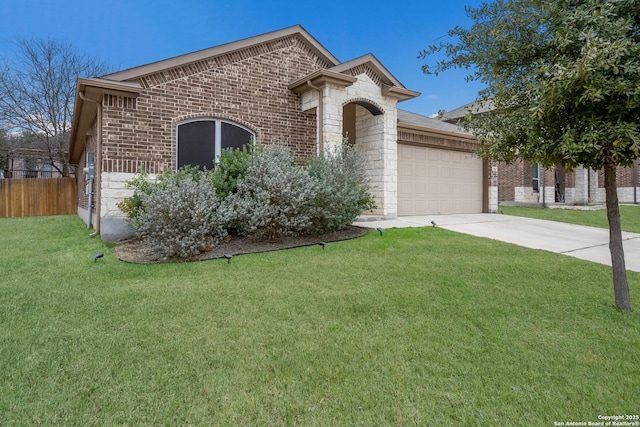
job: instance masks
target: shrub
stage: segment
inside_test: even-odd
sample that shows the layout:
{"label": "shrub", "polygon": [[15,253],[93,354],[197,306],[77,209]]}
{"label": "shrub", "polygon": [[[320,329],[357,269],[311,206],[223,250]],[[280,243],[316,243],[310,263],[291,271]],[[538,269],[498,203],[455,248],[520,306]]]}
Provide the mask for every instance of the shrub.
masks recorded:
{"label": "shrub", "polygon": [[210,175],[210,170],[203,171],[197,167],[188,165],[180,167],[177,171],[168,170],[158,175],[156,185],[159,187],[165,187],[169,182],[180,183],[181,181],[190,179],[199,184],[203,180],[208,180]]}
{"label": "shrub", "polygon": [[117,203],[117,206],[125,215],[129,224],[136,229],[140,227],[140,223],[139,218],[145,207],[143,203],[143,196],[148,195],[159,188],[165,188],[169,182],[177,183],[185,179],[190,179],[198,183],[204,178],[210,175],[202,171],[195,167],[189,166],[185,166],[176,171],[166,171],[158,175],[155,181],[151,181],[147,172],[143,169],[137,172],[132,180],[126,182],[126,187],[134,190],[133,195]]}
{"label": "shrub", "polygon": [[155,185],[154,183],[150,182],[148,173],[142,169],[135,174],[134,178],[126,183],[126,187],[130,189],[134,189],[133,195],[117,203],[117,206],[125,215],[129,224],[134,228],[138,228],[140,224],[139,221],[139,216],[143,209],[142,195],[150,193]]}
{"label": "shrub", "polygon": [[350,145],[344,144],[334,151],[325,153],[310,161],[306,168],[297,164],[292,153],[283,144],[264,147],[253,152],[245,150],[224,150],[214,171],[202,171],[193,167],[185,167],[176,172],[166,172],[159,175],[153,184],[143,170],[126,185],[135,190],[133,196],[117,204],[150,248],[164,258],[192,256],[208,249],[227,233],[227,229],[235,228],[239,233],[258,239],[277,240],[284,236],[320,233],[346,228],[365,210],[375,206],[369,191],[364,160]]}
{"label": "shrub", "polygon": [[223,200],[230,195],[237,191],[237,182],[245,177],[247,172],[248,162],[251,152],[245,145],[242,149],[224,149],[221,154],[211,176],[212,184],[216,190],[216,194],[219,199]]}
{"label": "shrub", "polygon": [[318,233],[340,230],[352,224],[363,211],[374,208],[375,204],[373,197],[369,193],[369,186],[366,174],[366,164],[364,158],[357,152],[353,146],[344,143],[334,150],[323,153],[311,160],[308,167],[308,172],[315,184],[315,191],[311,208],[312,225],[311,232]]}
{"label": "shrub", "polygon": [[304,167],[295,164],[295,159],[289,150],[281,145],[272,145],[257,151],[249,158],[246,176],[237,183],[237,192],[227,197],[224,202],[222,210],[230,225],[238,230],[240,234],[251,236],[259,239],[278,240],[283,236],[307,233],[311,222],[309,207],[313,196],[314,184]]}
{"label": "shrub", "polygon": [[[215,194],[215,190],[207,179],[196,180],[187,173],[178,178],[178,174],[168,175],[148,193],[144,193],[140,195],[143,207],[138,214],[137,220],[139,224],[138,232],[152,251],[164,258],[179,257],[184,258],[198,254],[211,248],[214,244],[225,236],[224,223],[218,212],[219,200]],[[200,178],[204,177],[207,173],[200,173]]]}

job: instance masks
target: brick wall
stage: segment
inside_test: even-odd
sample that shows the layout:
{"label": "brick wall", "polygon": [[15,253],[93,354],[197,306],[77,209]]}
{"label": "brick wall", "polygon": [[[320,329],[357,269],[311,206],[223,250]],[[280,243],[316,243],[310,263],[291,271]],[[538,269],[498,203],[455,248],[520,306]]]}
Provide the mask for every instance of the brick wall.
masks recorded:
{"label": "brick wall", "polygon": [[498,199],[500,202],[505,201],[516,201],[516,188],[521,189],[527,187],[532,187],[532,173],[531,169],[527,163],[522,161],[517,161],[512,164],[500,163],[498,165]]}
{"label": "brick wall", "polygon": [[142,78],[143,92],[136,100],[107,95],[103,102],[103,172],[135,173],[141,166],[153,174],[175,168],[176,138],[176,127],[181,121],[204,117],[226,119],[240,124],[254,131],[259,143],[286,142],[301,159],[316,153],[316,117],[301,112],[299,96],[286,88],[291,81],[328,65],[314,54],[295,36],[283,39],[147,76]]}
{"label": "brick wall", "polygon": [[[499,201],[522,202],[527,198],[526,190],[531,188],[531,168],[526,162],[518,161],[511,165],[499,163]],[[640,183],[640,168],[635,169],[631,167],[627,168],[619,167],[617,173],[618,195],[621,203],[632,203],[640,197],[640,186],[634,191],[634,173],[638,174],[636,182]],[[587,186],[587,178],[582,176],[578,180],[576,176],[576,171],[567,172],[565,178],[565,202],[569,204],[578,203],[586,203]],[[604,203],[605,199],[604,192],[604,170],[595,172],[591,171],[591,203]],[[553,189],[552,185],[555,181],[553,170],[548,170],[545,175],[545,185]],[[577,171],[583,175],[587,172],[578,167]]]}
{"label": "brick wall", "polygon": [[[636,183],[640,177],[639,168],[634,169],[633,167],[624,168],[618,167],[617,170],[617,181],[618,187],[632,187],[634,184],[634,173],[639,174],[636,178]],[[598,180],[602,182],[602,187],[604,187],[604,173],[605,172],[601,171],[602,175],[601,179]]]}

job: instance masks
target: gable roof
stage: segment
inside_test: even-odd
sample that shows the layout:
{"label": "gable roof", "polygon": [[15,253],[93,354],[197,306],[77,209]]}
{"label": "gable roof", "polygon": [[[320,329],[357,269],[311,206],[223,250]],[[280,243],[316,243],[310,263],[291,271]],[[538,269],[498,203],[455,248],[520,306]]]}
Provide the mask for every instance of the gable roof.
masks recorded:
{"label": "gable roof", "polygon": [[354,59],[334,66],[328,69],[318,70],[308,75],[301,77],[290,83],[289,89],[297,93],[302,93],[313,88],[307,83],[312,83],[314,86],[328,82],[343,86],[348,86],[354,83],[357,79],[352,76],[365,72],[370,71],[381,87],[383,95],[393,97],[400,101],[402,101],[420,96],[420,92],[409,90],[392,75],[373,54],[370,53]]}
{"label": "gable roof", "polygon": [[400,101],[414,98],[420,95],[420,92],[413,91],[408,89],[388,71],[388,69],[371,53],[367,54],[330,68],[331,71],[342,73],[350,70],[357,69],[362,66],[368,66],[376,75],[380,80],[384,95],[394,96]]}
{"label": "gable roof", "polygon": [[371,75],[381,87],[383,94],[401,101],[417,97],[421,93],[407,89],[390,73],[374,55],[370,53],[343,63],[334,56],[300,25],[289,27],[260,35],[147,64],[113,73],[97,78],[79,78],[77,84],[69,154],[71,163],[78,163],[86,141],[86,135],[96,116],[98,103],[105,94],[113,94],[127,97],[136,98],[144,89],[140,82],[143,77],[170,69],[180,67],[222,55],[230,54],[268,43],[295,36],[322,61],[328,64],[328,68],[319,70],[290,84],[289,89],[298,92],[307,90],[308,82],[329,82],[346,86],[353,84],[356,80],[352,74],[366,72]]}
{"label": "gable roof", "polygon": [[216,56],[227,54],[267,42],[270,42],[296,35],[317,55],[331,65],[336,65],[341,62],[336,58],[323,46],[300,25],[295,25],[283,29],[209,48],[159,61],[106,75],[102,78],[118,81],[129,81],[138,79],[144,76],[168,69],[182,66]]}
{"label": "gable roof", "polygon": [[382,64],[371,52],[362,56],[340,64],[330,68],[331,71],[339,73],[345,73],[343,72],[359,67],[357,66],[365,65],[369,66],[381,79],[384,84],[391,86],[398,86],[404,88],[404,87]]}

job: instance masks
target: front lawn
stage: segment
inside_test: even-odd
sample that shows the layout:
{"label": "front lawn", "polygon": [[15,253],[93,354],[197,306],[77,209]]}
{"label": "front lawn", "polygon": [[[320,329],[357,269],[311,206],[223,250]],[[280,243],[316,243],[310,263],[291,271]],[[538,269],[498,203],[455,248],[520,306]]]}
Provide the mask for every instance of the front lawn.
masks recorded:
{"label": "front lawn", "polygon": [[[0,220],[0,425],[318,425],[547,425],[557,422],[598,421],[598,415],[637,414],[640,389],[640,312],[622,313],[614,309],[610,267],[568,257],[459,234],[439,228],[392,229],[349,241],[269,253],[204,262],[154,265],[127,264],[115,259],[108,246],[90,237],[78,217],[64,216]],[[640,274],[628,272],[633,304],[640,305]],[[90,256],[101,251],[106,256],[94,263]]]}
{"label": "front lawn", "polygon": [[[583,225],[601,228],[609,228],[606,209],[595,210],[565,209],[547,209],[527,207],[505,206],[500,206],[499,210],[509,215],[520,216]],[[640,233],[640,206],[628,205],[621,205],[620,211],[622,230],[629,232]]]}

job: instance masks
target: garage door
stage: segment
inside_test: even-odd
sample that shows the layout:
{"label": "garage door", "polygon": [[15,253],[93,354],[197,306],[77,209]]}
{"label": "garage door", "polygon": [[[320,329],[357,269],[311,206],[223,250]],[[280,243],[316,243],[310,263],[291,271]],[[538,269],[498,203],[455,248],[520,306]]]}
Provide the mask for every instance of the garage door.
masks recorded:
{"label": "garage door", "polygon": [[483,201],[483,185],[482,160],[471,153],[410,145],[398,144],[398,215],[407,215],[470,213],[482,213]]}

